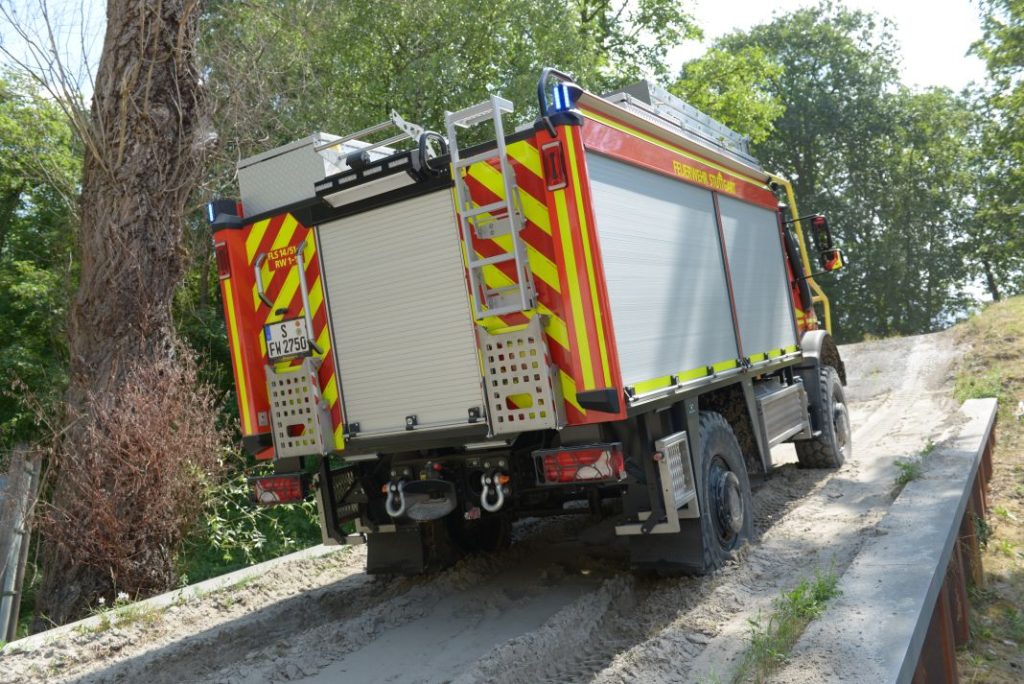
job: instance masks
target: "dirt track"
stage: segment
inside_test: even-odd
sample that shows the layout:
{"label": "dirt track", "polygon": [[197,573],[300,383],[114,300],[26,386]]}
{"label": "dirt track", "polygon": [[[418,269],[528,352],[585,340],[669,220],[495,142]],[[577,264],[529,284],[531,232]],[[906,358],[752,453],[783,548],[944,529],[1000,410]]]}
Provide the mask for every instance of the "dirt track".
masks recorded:
{"label": "dirt track", "polygon": [[744,649],[749,619],[768,609],[772,598],[818,568],[844,570],[891,503],[896,458],[919,452],[928,441],[941,442],[953,429],[949,366],[956,353],[949,333],[844,346],[854,433],[854,456],[838,472],[797,470],[791,446],[772,451],[778,465],[769,480],[754,490],[758,538],[740,562],[707,579],[634,579],[624,550],[610,524],[569,517],[525,522],[516,529],[517,544],[502,554],[470,559],[437,576],[412,579],[371,579],[361,572],[364,550],[357,548],[300,565],[280,568],[263,580],[176,606],[148,621],[136,620],[95,633],[81,633],[26,653],[6,651],[0,659],[0,682],[36,679],[156,683],[281,681],[328,682],[646,682],[727,681]]}

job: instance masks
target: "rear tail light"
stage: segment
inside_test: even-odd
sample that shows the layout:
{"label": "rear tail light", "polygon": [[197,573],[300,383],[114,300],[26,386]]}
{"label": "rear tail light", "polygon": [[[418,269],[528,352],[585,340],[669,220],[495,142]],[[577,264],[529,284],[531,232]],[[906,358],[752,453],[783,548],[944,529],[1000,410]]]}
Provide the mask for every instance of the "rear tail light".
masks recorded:
{"label": "rear tail light", "polygon": [[229,278],[231,274],[230,269],[230,262],[227,244],[224,242],[219,242],[215,244],[215,255],[219,278],[222,280]]}
{"label": "rear tail light", "polygon": [[250,478],[249,482],[252,488],[252,496],[254,503],[262,505],[270,505],[301,502],[305,497],[305,481],[302,473],[283,475],[276,475],[264,477]]}
{"label": "rear tail light", "polygon": [[579,482],[618,482],[625,478],[624,456],[621,443],[571,447],[554,450],[534,451],[542,484],[561,484]]}

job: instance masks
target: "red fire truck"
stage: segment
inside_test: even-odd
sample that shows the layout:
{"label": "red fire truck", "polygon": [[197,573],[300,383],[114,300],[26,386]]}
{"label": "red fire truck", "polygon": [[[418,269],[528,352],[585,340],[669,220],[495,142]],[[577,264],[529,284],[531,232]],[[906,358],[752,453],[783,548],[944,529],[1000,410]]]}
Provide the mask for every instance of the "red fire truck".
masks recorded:
{"label": "red fire truck", "polygon": [[[602,97],[587,91],[561,72],[546,68],[537,83],[539,118],[508,133],[514,103],[497,96],[447,115],[444,134],[425,130],[393,113],[391,120],[344,137],[319,133],[239,163],[240,201],[214,201],[210,213],[245,446],[256,458],[274,462],[274,475],[252,480],[257,503],[294,502],[313,490],[319,503],[325,540],[367,539],[369,571],[413,573],[450,563],[465,551],[493,549],[508,542],[512,520],[529,516],[587,511],[615,515],[636,567],[702,573],[718,568],[751,534],[750,478],[771,472],[771,447],[791,440],[804,467],[838,467],[851,449],[843,363],[830,335],[828,302],[811,272],[835,270],[843,264],[823,216],[799,217],[789,182],[765,171],[749,153],[748,140],[648,82]],[[812,256],[802,227],[806,222],[816,245]]]}

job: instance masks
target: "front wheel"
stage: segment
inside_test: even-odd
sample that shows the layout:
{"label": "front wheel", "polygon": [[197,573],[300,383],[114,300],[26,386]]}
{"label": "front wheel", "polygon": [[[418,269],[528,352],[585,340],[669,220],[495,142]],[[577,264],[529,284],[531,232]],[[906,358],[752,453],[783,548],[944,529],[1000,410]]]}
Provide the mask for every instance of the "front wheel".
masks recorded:
{"label": "front wheel", "polygon": [[851,424],[842,386],[838,373],[832,366],[824,366],[819,373],[821,405],[819,414],[823,417],[819,435],[813,439],[795,442],[798,461],[802,468],[839,468],[850,455],[852,450]]}

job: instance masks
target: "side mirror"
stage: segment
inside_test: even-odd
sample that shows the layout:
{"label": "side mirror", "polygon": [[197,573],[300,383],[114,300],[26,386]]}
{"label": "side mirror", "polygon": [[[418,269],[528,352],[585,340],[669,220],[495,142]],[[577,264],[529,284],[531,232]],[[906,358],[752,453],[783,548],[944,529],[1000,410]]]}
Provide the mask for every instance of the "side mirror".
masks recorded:
{"label": "side mirror", "polygon": [[819,260],[824,271],[831,272],[839,270],[844,266],[845,262],[842,253],[839,249],[832,249],[823,251],[819,255]]}
{"label": "side mirror", "polygon": [[840,250],[835,247],[828,221],[824,215],[816,214],[811,217],[809,222],[813,233],[814,240],[819,252],[819,260],[822,267],[826,272],[832,272],[841,269],[845,261]]}

